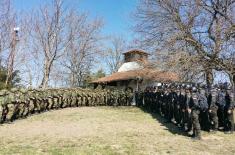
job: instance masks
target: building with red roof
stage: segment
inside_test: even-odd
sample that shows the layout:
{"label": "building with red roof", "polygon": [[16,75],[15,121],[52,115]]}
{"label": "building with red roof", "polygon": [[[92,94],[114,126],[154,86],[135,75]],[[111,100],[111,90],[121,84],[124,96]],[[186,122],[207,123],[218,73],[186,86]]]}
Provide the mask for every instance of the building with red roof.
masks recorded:
{"label": "building with red roof", "polygon": [[150,66],[149,64],[148,58],[149,54],[144,51],[135,49],[124,53],[124,62],[117,72],[105,77],[99,79],[92,82],[95,86],[101,85],[104,87],[110,87],[108,86],[116,87],[121,89],[125,89],[130,88],[133,90],[139,90],[139,89],[143,90],[148,86],[152,86],[157,84],[158,83],[168,83],[177,82],[180,80],[178,75],[176,73],[160,70]]}

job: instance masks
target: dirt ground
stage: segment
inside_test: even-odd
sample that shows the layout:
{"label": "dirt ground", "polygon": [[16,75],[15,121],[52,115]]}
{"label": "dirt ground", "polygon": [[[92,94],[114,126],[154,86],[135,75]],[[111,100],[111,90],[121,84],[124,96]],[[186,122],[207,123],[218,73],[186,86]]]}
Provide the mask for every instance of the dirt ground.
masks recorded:
{"label": "dirt ground", "polygon": [[134,107],[82,107],[80,108],[71,108],[48,112],[28,117],[27,119],[18,120],[12,123],[0,125],[0,154],[20,154],[24,155],[41,154],[50,154],[54,155],[61,154],[70,154],[72,155],[77,154],[81,155],[86,154],[102,154],[106,155],[111,154],[129,154],[133,155],[144,154],[178,154],[182,155],[187,154],[200,154],[204,155],[211,154],[225,154],[223,155],[235,154],[235,135],[227,135],[222,132],[214,134],[203,132],[203,141],[195,141],[183,134],[178,128],[171,124],[165,124],[163,119],[157,116],[154,116],[139,109]]}

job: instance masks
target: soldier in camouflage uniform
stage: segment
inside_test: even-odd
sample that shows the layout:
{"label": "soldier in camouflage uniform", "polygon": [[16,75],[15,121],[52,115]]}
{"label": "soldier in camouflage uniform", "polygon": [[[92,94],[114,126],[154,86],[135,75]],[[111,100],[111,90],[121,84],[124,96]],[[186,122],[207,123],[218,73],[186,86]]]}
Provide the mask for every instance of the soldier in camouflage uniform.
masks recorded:
{"label": "soldier in camouflage uniform", "polygon": [[44,99],[43,101],[44,98],[42,94],[42,92],[41,94],[39,89],[35,89],[34,92],[35,97],[33,98],[35,99],[33,103],[34,104],[34,108],[33,113],[40,113],[41,111],[41,105],[42,107],[41,103],[45,103]]}
{"label": "soldier in camouflage uniform", "polygon": [[3,121],[3,114],[4,108],[3,107],[5,95],[6,95],[5,92],[1,91],[0,92],[0,123],[4,122]]}
{"label": "soldier in camouflage uniform", "polygon": [[22,88],[19,90],[20,94],[20,111],[21,109],[20,113],[20,117],[24,117],[28,116],[29,110],[28,95],[26,90]]}
{"label": "soldier in camouflage uniform", "polygon": [[[39,113],[48,110],[68,107],[73,106],[71,107],[83,106],[112,105],[119,106],[130,105],[132,101],[133,97],[133,93],[129,91],[117,90],[103,90],[99,89],[94,91],[89,89],[44,89],[46,90],[40,89],[28,89],[30,90],[21,89],[19,90],[15,88],[10,91],[2,91],[2,96],[6,96],[1,98],[0,112],[1,116],[0,119],[2,122],[7,121],[13,121],[13,120],[21,117],[25,117],[29,115],[35,113]],[[155,102],[156,98],[150,95],[150,101],[154,109],[156,107]],[[143,101],[140,97],[139,102]],[[1,97],[1,92],[0,95]]]}
{"label": "soldier in camouflage uniform", "polygon": [[34,90],[30,89],[29,91],[28,89],[29,101],[29,114],[33,114],[34,112],[34,103],[36,99],[35,96]]}
{"label": "soldier in camouflage uniform", "polygon": [[82,106],[83,102],[83,99],[82,95],[83,97],[82,92],[81,90],[78,90],[77,97],[78,101],[78,105],[79,107]]}
{"label": "soldier in camouflage uniform", "polygon": [[69,96],[69,91],[65,89],[63,95],[63,101],[62,108],[65,108],[69,106],[69,100],[70,94]]}
{"label": "soldier in camouflage uniform", "polygon": [[6,121],[7,111],[8,113],[7,104],[7,97],[9,92],[6,90],[1,90],[0,93],[0,123],[2,123]]}
{"label": "soldier in camouflage uniform", "polygon": [[53,89],[51,93],[53,104],[52,108],[54,109],[58,109],[59,107],[59,98],[57,89],[54,89],[54,91]]}
{"label": "soldier in camouflage uniform", "polygon": [[77,106],[77,95],[76,91],[72,91],[71,94],[71,107],[73,107]]}
{"label": "soldier in camouflage uniform", "polygon": [[63,102],[63,91],[64,90],[60,89],[58,91],[58,99],[59,97],[58,104],[59,108],[62,108]]}
{"label": "soldier in camouflage uniform", "polygon": [[18,90],[19,89],[14,88],[10,90],[8,95],[7,98],[7,110],[8,108],[7,117],[7,121],[11,121],[11,122],[15,119],[19,112],[19,98],[18,94],[16,94]]}

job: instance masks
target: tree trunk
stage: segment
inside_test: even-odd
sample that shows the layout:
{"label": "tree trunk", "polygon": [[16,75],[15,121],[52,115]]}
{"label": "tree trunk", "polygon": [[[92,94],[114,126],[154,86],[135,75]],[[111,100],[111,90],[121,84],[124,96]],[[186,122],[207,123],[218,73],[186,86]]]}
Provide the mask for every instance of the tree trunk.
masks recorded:
{"label": "tree trunk", "polygon": [[211,69],[207,69],[205,72],[206,79],[206,83],[207,85],[208,91],[210,91],[212,87],[214,78],[213,77],[213,70]]}
{"label": "tree trunk", "polygon": [[11,86],[10,85],[12,81],[13,70],[14,66],[15,56],[16,45],[17,41],[16,43],[16,37],[14,33],[13,38],[13,40],[11,44],[10,54],[9,55],[7,67],[7,75],[5,83],[5,87]]}
{"label": "tree trunk", "polygon": [[46,60],[45,61],[44,66],[43,77],[42,81],[39,87],[41,88],[45,88],[48,87],[49,78],[52,64],[52,61]]}

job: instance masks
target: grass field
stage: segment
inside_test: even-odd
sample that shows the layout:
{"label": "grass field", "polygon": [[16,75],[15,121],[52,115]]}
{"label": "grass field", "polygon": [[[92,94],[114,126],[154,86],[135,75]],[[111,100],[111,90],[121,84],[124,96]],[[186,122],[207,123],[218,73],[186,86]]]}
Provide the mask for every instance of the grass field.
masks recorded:
{"label": "grass field", "polygon": [[60,110],[47,112],[39,115],[35,115],[22,120],[18,120],[10,124],[5,124],[0,126],[0,154],[24,154],[34,155],[37,154],[50,154],[54,155],[61,154],[80,154],[102,154],[106,155],[111,154],[129,154],[133,155],[144,154],[200,154],[204,155],[209,154],[225,154],[223,155],[235,154],[235,135],[226,135],[221,132],[214,134],[203,132],[203,141],[194,141],[190,138],[186,136],[181,132],[172,124],[164,124],[162,119],[157,116],[155,117],[148,113],[146,113],[140,109],[133,107],[82,107],[80,108],[71,108]]}

